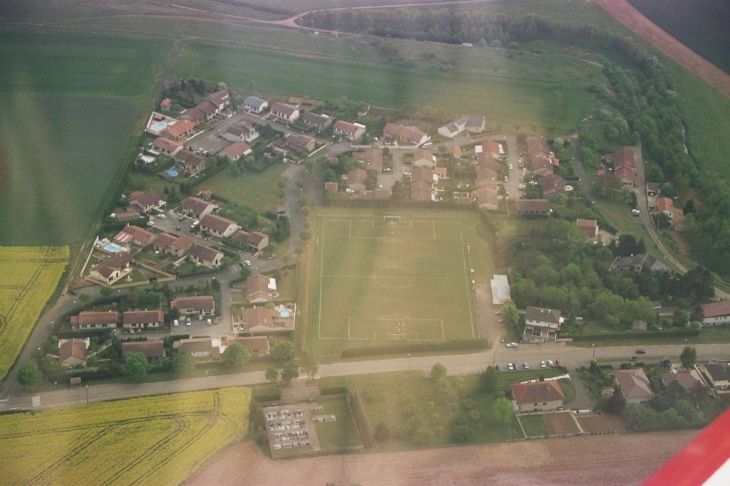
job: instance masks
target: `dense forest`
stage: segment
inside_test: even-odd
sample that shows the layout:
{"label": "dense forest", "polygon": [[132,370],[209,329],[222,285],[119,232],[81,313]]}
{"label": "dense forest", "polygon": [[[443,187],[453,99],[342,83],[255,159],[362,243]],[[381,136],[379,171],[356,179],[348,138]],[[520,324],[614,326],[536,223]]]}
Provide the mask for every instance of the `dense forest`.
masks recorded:
{"label": "dense forest", "polygon": [[595,123],[579,125],[581,157],[588,166],[597,166],[603,154],[622,144],[631,144],[641,139],[644,158],[656,161],[662,172],[679,194],[685,195],[693,192],[703,196],[701,203],[687,207],[699,230],[690,237],[694,257],[722,276],[730,276],[730,194],[726,180],[708,177],[702,170],[702,161],[695,158],[685,147],[683,116],[678,100],[680,96],[669,74],[658,58],[625,36],[590,25],[530,16],[513,17],[468,11],[457,11],[445,9],[391,9],[387,11],[321,11],[308,14],[304,20],[306,24],[323,29],[363,33],[378,36],[409,38],[454,44],[471,43],[476,45],[520,49],[520,44],[540,39],[583,46],[604,53],[608,59],[620,59],[620,65],[605,61],[603,71],[611,85],[606,87],[597,86],[590,88],[596,96],[602,98],[616,113],[606,110],[595,117],[597,122],[603,122],[604,129],[597,133]]}

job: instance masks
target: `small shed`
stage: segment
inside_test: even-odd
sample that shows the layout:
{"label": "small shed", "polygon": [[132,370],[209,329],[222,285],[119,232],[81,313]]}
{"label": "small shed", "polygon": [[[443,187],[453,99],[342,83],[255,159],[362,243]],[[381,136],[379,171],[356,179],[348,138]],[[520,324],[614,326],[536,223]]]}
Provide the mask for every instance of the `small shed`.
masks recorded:
{"label": "small shed", "polygon": [[73,377],[71,378],[70,379],[70,385],[73,386],[78,386],[81,384],[82,380],[82,378],[80,377]]}

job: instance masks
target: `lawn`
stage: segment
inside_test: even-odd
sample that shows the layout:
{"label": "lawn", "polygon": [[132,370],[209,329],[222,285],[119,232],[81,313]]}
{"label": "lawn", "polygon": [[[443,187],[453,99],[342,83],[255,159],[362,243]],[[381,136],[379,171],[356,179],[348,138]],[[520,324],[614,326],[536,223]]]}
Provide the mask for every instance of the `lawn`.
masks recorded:
{"label": "lawn", "polygon": [[482,246],[476,241],[470,253],[468,236],[472,215],[449,212],[406,211],[395,214],[366,211],[335,212],[317,211],[316,258],[311,266],[313,307],[309,318],[311,334],[316,342],[314,351],[319,354],[333,354],[347,347],[386,344],[395,340],[424,341],[441,341],[478,338],[470,271],[474,264],[471,258],[488,259],[486,253],[476,252]]}
{"label": "lawn", "polygon": [[315,427],[321,448],[326,451],[328,449],[340,449],[352,446],[363,445],[351,416],[345,397],[329,400],[321,400],[317,402],[323,407],[323,412],[318,412],[313,415],[336,415],[336,421],[332,422],[321,422],[315,423]]}
{"label": "lawn", "polygon": [[0,380],[4,379],[23,347],[46,303],[55,290],[68,262],[69,254],[68,247],[57,248],[45,247],[0,247]]}
{"label": "lawn", "polygon": [[109,36],[97,37],[68,33],[44,34],[22,34],[0,33],[0,57],[5,61],[0,76],[0,225],[0,245],[57,245],[66,244],[83,237],[100,214],[101,205],[115,186],[123,162],[131,149],[133,131],[142,114],[145,96],[150,90],[153,73],[160,63],[170,41],[158,40],[151,46],[148,40]]}
{"label": "lawn", "polygon": [[286,204],[284,189],[277,186],[279,182],[287,182],[281,176],[287,168],[287,164],[281,163],[268,168],[262,173],[246,172],[233,178],[228,170],[224,170],[206,181],[196,186],[196,190],[210,190],[215,195],[223,197],[230,201],[248,205],[262,212],[269,211],[275,211]]}
{"label": "lawn", "polygon": [[250,390],[246,388],[229,388],[218,390],[123,400],[48,411],[0,416],[0,447],[4,452],[0,457],[0,473],[5,484],[180,484],[212,455],[232,443],[243,439],[248,427]]}
{"label": "lawn", "polygon": [[524,416],[520,416],[519,420],[527,437],[540,437],[548,435],[548,430],[542,415],[528,415]]}

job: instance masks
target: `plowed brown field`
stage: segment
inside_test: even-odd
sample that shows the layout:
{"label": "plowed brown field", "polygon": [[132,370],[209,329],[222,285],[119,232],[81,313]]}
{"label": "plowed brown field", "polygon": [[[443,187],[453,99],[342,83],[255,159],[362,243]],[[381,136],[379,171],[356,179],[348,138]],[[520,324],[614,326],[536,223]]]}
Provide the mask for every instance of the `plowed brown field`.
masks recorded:
{"label": "plowed brown field", "polygon": [[220,453],[185,483],[189,486],[228,485],[254,485],[258,486],[305,485],[323,486],[331,481],[338,486],[354,484],[378,486],[474,485],[491,484],[523,486],[528,485],[638,485],[696,435],[697,430],[654,433],[589,436],[523,441],[486,445],[388,453],[338,455],[275,461],[266,457],[250,442],[234,445]]}
{"label": "plowed brown field", "polygon": [[730,97],[730,76],[687,47],[651,21],[625,0],[592,0],[599,5],[615,18],[631,30],[652,44],[678,63],[705,81],[726,96]]}

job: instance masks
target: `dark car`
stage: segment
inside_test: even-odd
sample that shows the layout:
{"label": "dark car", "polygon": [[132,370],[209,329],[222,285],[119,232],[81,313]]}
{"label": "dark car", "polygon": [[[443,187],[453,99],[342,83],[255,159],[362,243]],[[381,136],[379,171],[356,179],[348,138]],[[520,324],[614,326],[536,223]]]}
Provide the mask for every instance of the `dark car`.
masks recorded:
{"label": "dark car", "polygon": [[637,349],[636,352],[636,354],[646,354],[646,353],[645,349]]}
{"label": "dark car", "polygon": [[665,358],[661,360],[660,359],[659,363],[664,366],[670,366],[671,364],[671,360],[667,358]]}
{"label": "dark car", "polygon": [[632,361],[636,361],[638,359],[637,356],[633,355],[631,356],[630,356],[629,360]]}

